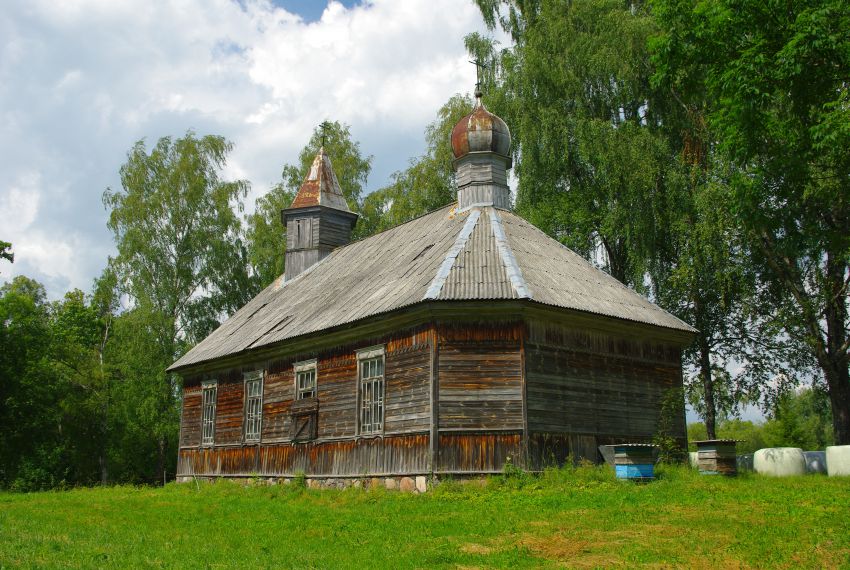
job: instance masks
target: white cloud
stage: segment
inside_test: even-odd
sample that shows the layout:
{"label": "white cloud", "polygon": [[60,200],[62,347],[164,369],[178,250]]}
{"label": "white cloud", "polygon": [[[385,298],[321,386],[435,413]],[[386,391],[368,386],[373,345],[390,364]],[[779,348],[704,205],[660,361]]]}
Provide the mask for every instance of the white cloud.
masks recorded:
{"label": "white cloud", "polygon": [[452,94],[472,88],[476,71],[466,62],[463,35],[484,29],[475,4],[453,0],[376,0],[350,8],[331,1],[318,21],[308,23],[265,0],[189,0],[178,3],[161,0],[65,0],[22,0],[6,4],[0,14],[0,171],[0,239],[14,242],[16,258],[15,266],[3,265],[1,279],[16,271],[45,279],[52,298],[71,286],[87,289],[113,250],[100,197],[105,187],[119,187],[118,171],[134,141],[144,137],[151,143],[161,136],[181,136],[187,129],[224,135],[236,145],[225,174],[248,179],[254,186],[246,205],[251,211],[253,199],[279,179],[282,164],[294,161],[316,125],[327,118],[349,123],[364,152],[375,157],[370,190],[384,185],[393,171],[404,168],[409,157],[422,152],[424,127]]}
{"label": "white cloud", "polygon": [[18,233],[27,230],[35,220],[38,212],[41,195],[39,187],[41,176],[36,172],[26,172],[20,174],[16,183],[0,196],[0,228],[9,233]]}

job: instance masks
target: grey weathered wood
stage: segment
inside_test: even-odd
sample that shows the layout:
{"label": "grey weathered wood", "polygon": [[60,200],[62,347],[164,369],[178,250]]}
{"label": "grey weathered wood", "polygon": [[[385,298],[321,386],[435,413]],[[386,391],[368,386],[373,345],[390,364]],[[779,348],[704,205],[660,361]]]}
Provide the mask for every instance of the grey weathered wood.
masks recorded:
{"label": "grey weathered wood", "polygon": [[487,205],[506,210],[511,209],[510,192],[507,181],[507,168],[510,159],[491,152],[479,152],[468,154],[455,162],[455,176],[458,189],[458,208],[463,209],[478,205]]}
{"label": "grey weathered wood", "polygon": [[[459,214],[452,208],[445,208],[382,233],[338,248],[294,278],[272,284],[172,366],[171,370],[180,370],[241,353],[252,353],[262,358],[263,349],[310,334],[319,334],[329,329],[398,311],[425,302],[428,290],[470,213]],[[686,344],[692,328],[654,305],[510,212],[500,211],[498,215],[508,248],[534,305],[545,308],[557,307],[627,321],[644,323],[676,333]],[[440,298],[449,302],[473,298],[495,300],[504,303],[516,297],[515,287],[507,287],[497,264],[487,261],[486,267],[501,276],[494,281],[488,272],[463,270],[461,279],[454,285],[457,294]],[[481,259],[493,259],[492,240],[482,235],[471,255]],[[311,258],[293,262],[293,270],[303,268]],[[483,208],[480,219],[489,218],[489,208]]]}
{"label": "grey weathered wood", "polygon": [[282,213],[282,220],[286,227],[287,242],[284,279],[289,280],[300,274],[326,257],[336,248],[349,243],[351,232],[357,219],[357,214],[319,205],[308,207],[286,209]]}

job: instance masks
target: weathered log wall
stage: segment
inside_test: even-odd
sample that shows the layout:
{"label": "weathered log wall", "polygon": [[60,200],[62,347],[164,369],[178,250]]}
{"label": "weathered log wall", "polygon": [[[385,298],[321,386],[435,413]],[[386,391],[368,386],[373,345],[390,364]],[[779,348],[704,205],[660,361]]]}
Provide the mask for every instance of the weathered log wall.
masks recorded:
{"label": "weathered log wall", "polygon": [[439,359],[439,400],[438,413],[440,430],[471,430],[506,429],[523,430],[522,393],[522,364],[520,348],[523,331],[520,323],[504,324],[491,324],[443,325],[438,327]]}
{"label": "weathered log wall", "polygon": [[381,476],[428,473],[428,435],[389,436],[381,438],[365,438],[295,444],[288,443],[225,447],[181,449],[178,460],[178,476],[238,476],[291,477],[301,472],[310,477]]}
{"label": "weathered log wall", "polygon": [[290,408],[295,395],[293,366],[290,361],[275,361],[268,366],[264,380],[263,391],[263,409],[261,441],[279,441],[288,440],[291,426]]}
{"label": "weathered log wall", "polygon": [[244,384],[242,379],[241,370],[231,370],[219,378],[217,390],[215,437],[216,443],[227,445],[240,444],[243,440],[244,400]]}
{"label": "weathered log wall", "polygon": [[[671,390],[682,387],[680,349],[671,344],[537,322],[529,324],[525,347],[529,441],[529,458],[532,465],[544,465],[553,461],[562,462],[567,455],[597,461],[597,446],[614,443],[647,441],[656,433],[662,401]],[[674,436],[683,441],[686,437],[683,406],[673,414]]]}
{"label": "weathered log wall", "polygon": [[[682,387],[679,347],[672,344],[614,333],[595,332],[552,323],[511,321],[439,324],[373,338],[318,353],[303,354],[186,380],[178,473],[182,475],[291,476],[300,471],[312,477],[330,477],[440,473],[489,473],[502,471],[507,460],[536,469],[562,462],[569,456],[597,461],[597,445],[647,441],[655,432],[662,400],[670,389]],[[381,437],[357,437],[357,349],[374,345],[385,346],[385,430]],[[315,441],[292,443],[290,410],[295,396],[293,362],[317,358],[318,427]],[[262,444],[243,444],[244,401],[242,371],[264,368]],[[200,381],[214,377],[219,380],[215,447],[200,447],[201,399]],[[684,410],[673,418],[674,434],[685,440]]]}
{"label": "weathered log wall", "polygon": [[201,388],[199,384],[184,387],[183,400],[183,408],[181,420],[180,438],[179,445],[182,447],[198,447],[201,443]]}
{"label": "weathered log wall", "polygon": [[513,433],[441,433],[439,437],[439,444],[438,467],[435,471],[444,473],[465,474],[502,472],[506,463],[509,459],[515,465],[522,465],[522,435],[520,431]]}
{"label": "weathered log wall", "polygon": [[[418,469],[424,473],[429,467],[427,434],[430,424],[430,328],[420,328],[314,354],[305,354],[266,363],[251,364],[214,374],[189,378],[185,382],[181,431],[180,474],[216,474],[243,475],[261,472],[272,476],[278,467],[281,474],[299,471],[324,476],[352,474],[403,473],[392,469]],[[378,344],[385,345],[385,410],[384,439],[364,438],[346,445],[332,439],[355,438],[357,422],[357,365],[355,351],[359,348]],[[311,358],[317,358],[318,438],[312,443],[291,445],[291,409],[295,394],[293,363]],[[259,451],[256,444],[244,445],[243,426],[245,398],[242,372],[264,368],[262,444],[271,444],[266,451]],[[201,380],[218,380],[215,443],[211,448],[200,446],[201,404]],[[421,437],[425,437],[425,451],[415,461],[410,458]],[[401,434],[415,434],[415,443],[386,437]],[[387,441],[385,453],[380,451],[383,440]],[[307,462],[316,460],[316,464],[308,469]]]}

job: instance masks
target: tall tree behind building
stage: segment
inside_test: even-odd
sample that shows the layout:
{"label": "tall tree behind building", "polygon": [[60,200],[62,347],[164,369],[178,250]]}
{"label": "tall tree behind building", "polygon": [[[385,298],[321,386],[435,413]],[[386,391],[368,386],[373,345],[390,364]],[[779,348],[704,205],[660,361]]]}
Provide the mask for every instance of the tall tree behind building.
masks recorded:
{"label": "tall tree behind building", "polygon": [[789,4],[785,2],[674,1],[656,0],[652,6],[665,32],[656,45],[659,75],[674,85],[686,99],[706,95],[705,115],[715,144],[739,170],[723,197],[739,222],[761,282],[763,295],[770,300],[765,317],[774,320],[817,364],[829,390],[836,444],[850,444],[850,336],[848,316],[848,287],[850,275],[850,133],[850,5],[840,0],[811,0]]}
{"label": "tall tree behind building", "polygon": [[730,378],[724,367],[735,359],[757,364],[744,369],[747,374],[762,372],[776,350],[770,328],[753,329],[746,307],[755,294],[746,264],[748,252],[742,247],[728,211],[714,208],[713,197],[726,182],[725,162],[708,155],[711,149],[696,116],[688,115],[664,85],[653,85],[648,42],[659,32],[654,17],[643,3],[609,0],[524,2],[477,0],[488,26],[501,26],[515,42],[511,48],[498,51],[492,41],[472,33],[466,45],[480,59],[494,62],[484,75],[495,109],[507,119],[514,135],[519,211],[537,226],[602,267],[624,283],[653,296],[656,302],[699,329],[695,343],[685,352],[689,393],[713,435],[716,415],[731,412],[741,399],[745,377]]}
{"label": "tall tree behind building", "polygon": [[496,54],[494,44],[472,33],[466,43],[476,58],[494,63],[485,75],[485,84],[499,77],[499,85],[488,85],[486,101],[511,127],[516,161],[514,171],[518,178],[517,210],[527,219],[584,256],[593,259],[619,280],[642,290],[653,248],[664,245],[658,242],[659,226],[665,223],[666,170],[671,166],[670,151],[659,128],[664,113],[663,101],[656,98],[649,83],[647,39],[655,31],[654,22],[640,4],[629,5],[618,0],[502,2],[478,0],[488,25],[500,25],[511,37],[515,46]]}
{"label": "tall tree behind building", "polygon": [[372,156],[363,156],[359,142],[352,139],[349,126],[335,121],[323,123],[315,128],[308,142],[301,150],[297,164],[286,164],[282,171],[282,180],[267,193],[257,199],[255,212],[248,216],[247,227],[248,258],[258,281],[256,292],[271,283],[284,272],[286,232],[281,220],[281,210],[289,207],[308,172],[318,150],[322,145],[329,156],[342,191],[352,211],[359,212],[361,205],[361,198],[371,170]]}
{"label": "tall tree behind building", "polygon": [[248,187],[247,181],[223,181],[219,174],[233,145],[219,136],[197,136],[191,131],[181,138],[161,137],[149,152],[143,140],[135,144],[120,172],[122,189],[105,191],[103,199],[109,211],[108,225],[114,236],[118,252],[114,265],[119,288],[130,297],[135,322],[130,326],[150,345],[139,352],[147,355],[146,367],[151,374],[127,374],[127,378],[146,384],[137,388],[159,395],[148,399],[150,405],[139,413],[146,413],[146,425],[153,426],[158,448],[159,463],[158,472],[162,473],[168,460],[174,455],[176,432],[173,428],[178,406],[179,380],[164,371],[189,345],[201,339],[216,326],[221,315],[230,313],[248,300],[251,291],[233,284],[247,281],[246,253],[241,243],[239,212]]}

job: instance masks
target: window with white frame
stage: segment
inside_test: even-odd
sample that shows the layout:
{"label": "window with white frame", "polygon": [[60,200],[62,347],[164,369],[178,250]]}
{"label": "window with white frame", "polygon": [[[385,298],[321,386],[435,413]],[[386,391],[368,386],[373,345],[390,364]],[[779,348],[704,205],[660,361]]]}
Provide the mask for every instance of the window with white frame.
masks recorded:
{"label": "window with white frame", "polygon": [[217,381],[206,381],[202,383],[202,445],[214,445],[215,424],[217,389]]}
{"label": "window with white frame", "polygon": [[384,379],[384,347],[375,347],[357,352],[358,365],[360,414],[359,415],[359,434],[374,434],[383,432],[384,416],[385,384]]}
{"label": "window with white frame", "polygon": [[249,372],[243,374],[245,385],[245,442],[259,441],[261,436],[262,420],[263,370],[257,370]]}
{"label": "window with white frame", "polygon": [[313,360],[295,363],[294,367],[295,377],[296,400],[316,397],[317,393],[317,362],[314,358]]}

